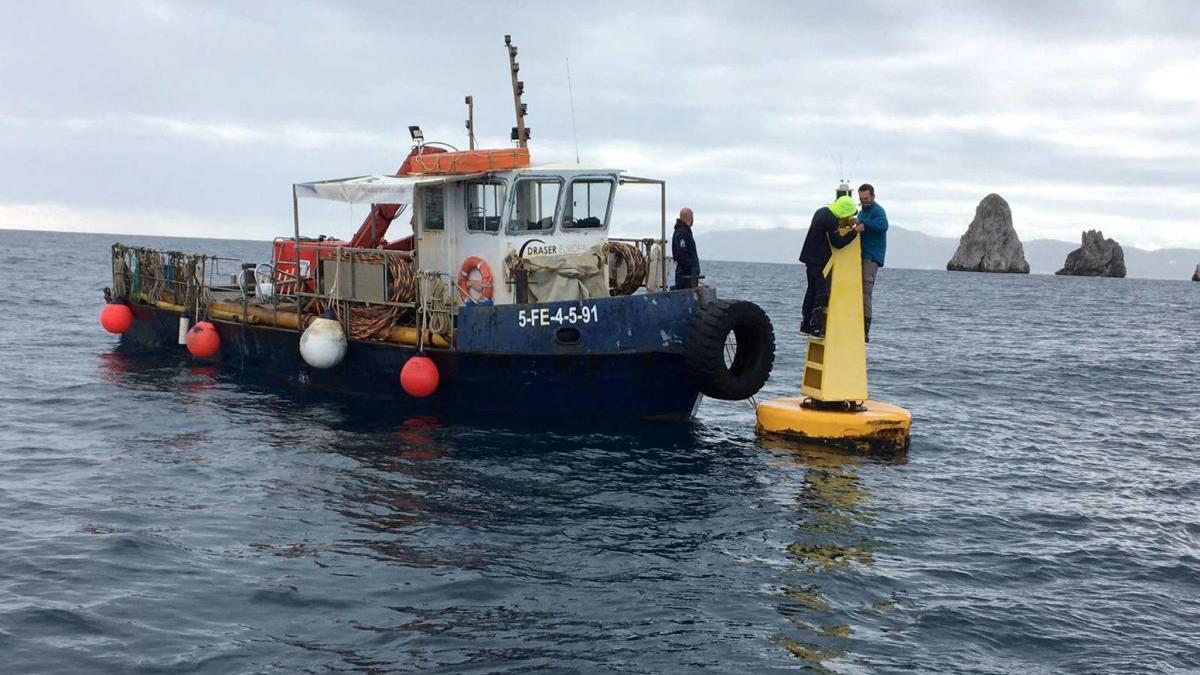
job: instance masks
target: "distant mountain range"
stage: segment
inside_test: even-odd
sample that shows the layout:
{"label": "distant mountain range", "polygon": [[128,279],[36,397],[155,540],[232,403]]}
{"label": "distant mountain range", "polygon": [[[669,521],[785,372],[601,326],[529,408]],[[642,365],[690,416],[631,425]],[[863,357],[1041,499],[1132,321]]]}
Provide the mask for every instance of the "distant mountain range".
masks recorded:
{"label": "distant mountain range", "polygon": [[[698,227],[696,234],[697,245],[702,258],[744,262],[796,263],[806,230],[789,229],[704,231]],[[944,269],[959,244],[957,238],[933,236],[892,225],[888,231],[886,266],[890,267],[918,269]],[[1189,279],[1200,259],[1200,249],[1183,248],[1148,250],[1122,245],[1129,277],[1169,279]],[[1034,239],[1023,243],[1024,252],[1033,274],[1052,274],[1062,267],[1068,253],[1079,247],[1079,243],[1046,239]]]}

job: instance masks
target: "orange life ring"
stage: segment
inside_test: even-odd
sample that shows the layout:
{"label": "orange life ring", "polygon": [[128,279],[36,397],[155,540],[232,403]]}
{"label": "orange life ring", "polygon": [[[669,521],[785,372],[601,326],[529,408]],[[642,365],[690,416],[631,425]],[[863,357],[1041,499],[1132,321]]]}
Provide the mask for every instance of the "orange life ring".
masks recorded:
{"label": "orange life ring", "polygon": [[[458,288],[463,301],[477,304],[493,299],[493,284],[494,278],[489,266],[483,259],[477,256],[471,256],[465,260],[460,269],[458,277]],[[477,281],[472,281],[471,274],[477,270],[481,278]]]}

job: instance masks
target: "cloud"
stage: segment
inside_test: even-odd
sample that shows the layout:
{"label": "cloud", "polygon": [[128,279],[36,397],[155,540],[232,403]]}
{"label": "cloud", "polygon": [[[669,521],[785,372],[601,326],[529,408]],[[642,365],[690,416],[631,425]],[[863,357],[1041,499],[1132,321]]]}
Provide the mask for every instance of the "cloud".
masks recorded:
{"label": "cloud", "polygon": [[[663,2],[571,6],[571,30],[563,30],[562,5],[544,2],[473,6],[322,2],[207,5],[137,0],[126,3],[15,6],[0,29],[0,203],[36,222],[73,222],[82,227],[143,213],[174,213],[169,225],[215,236],[227,221],[265,238],[288,228],[287,186],[296,180],[394,171],[408,148],[407,124],[421,124],[427,137],[465,145],[463,95],[474,95],[480,142],[505,148],[513,110],[501,35],[514,31],[530,106],[535,161],[574,161],[576,136],[584,163],[604,163],[667,180],[668,210],[691,205],[705,228],[803,226],[841,178],[875,183],[895,222],[939,234],[959,234],[984,194],[998,191],[1011,201],[1021,234],[1076,239],[1080,227],[1102,225],[1107,235],[1139,245],[1200,245],[1200,219],[1193,195],[1200,180],[1200,94],[1189,84],[1200,76],[1200,14],[1192,3],[1096,3],[1081,11],[1075,3],[857,3],[837,11],[819,3],[771,2],[750,13],[735,5]],[[618,198],[619,228],[658,227],[658,195],[625,189]],[[1143,206],[1167,191],[1177,211],[1147,227]],[[33,205],[70,209],[73,218],[28,209]],[[573,92],[567,89],[565,59],[571,63]],[[69,200],[60,195],[63,182],[73,185]]]}
{"label": "cloud", "polygon": [[1192,104],[1194,113],[1195,107],[1200,107],[1200,89],[1188,84],[1195,81],[1200,74],[1200,57],[1193,54],[1181,58],[1177,57],[1150,71],[1144,78],[1139,94],[1146,99],[1172,103],[1179,102]]}
{"label": "cloud", "polygon": [[394,143],[399,136],[398,131],[388,134],[358,129],[316,127],[305,124],[286,122],[270,127],[256,127],[233,123],[218,123],[140,115],[134,117],[135,122],[148,131],[164,133],[195,141],[254,145],[281,145],[304,149],[317,149],[335,146],[354,146],[361,147]]}
{"label": "cloud", "polygon": [[153,130],[160,131],[188,139],[204,141],[212,141],[234,143],[259,143],[268,139],[269,135],[263,131],[236,124],[205,123],[151,116],[140,115],[133,118],[141,125]]}

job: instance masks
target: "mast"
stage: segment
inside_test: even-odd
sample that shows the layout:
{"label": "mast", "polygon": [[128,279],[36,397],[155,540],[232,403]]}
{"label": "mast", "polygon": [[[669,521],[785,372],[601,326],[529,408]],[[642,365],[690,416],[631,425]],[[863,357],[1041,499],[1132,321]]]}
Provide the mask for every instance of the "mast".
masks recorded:
{"label": "mast", "polygon": [[518,79],[519,65],[516,60],[518,49],[512,42],[510,35],[505,35],[505,41],[509,57],[516,121],[517,125],[513,130],[511,138],[518,143],[518,147],[525,148],[529,137],[529,131],[525,124],[526,105],[520,100],[524,90],[524,83]]}
{"label": "mast", "polygon": [[473,118],[473,97],[469,95],[465,97],[465,102],[468,112],[468,117],[466,121],[466,127],[468,131],[469,141],[469,150],[475,150],[476,145]]}

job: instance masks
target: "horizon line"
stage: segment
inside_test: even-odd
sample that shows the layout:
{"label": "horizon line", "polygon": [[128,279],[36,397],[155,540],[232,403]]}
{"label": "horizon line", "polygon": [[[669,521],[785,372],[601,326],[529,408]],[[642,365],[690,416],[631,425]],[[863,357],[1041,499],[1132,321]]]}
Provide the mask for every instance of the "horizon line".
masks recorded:
{"label": "horizon line", "polygon": [[[271,243],[274,239],[267,239],[232,237],[222,237],[191,235],[135,233],[129,232],[115,232],[81,229],[45,229],[18,227],[0,224],[0,230],[20,232],[39,232],[89,234],[105,234],[119,236],[139,236],[187,239],[207,239],[219,241],[242,241]],[[804,232],[808,228],[799,228],[779,226],[770,228],[736,228],[712,230],[701,230],[696,236],[712,233],[733,232],[766,232],[777,231]],[[1200,246],[1179,245],[1156,248],[1145,248],[1130,244],[1119,244],[1123,248],[1130,248],[1146,252],[1173,251],[1200,251]],[[896,225],[891,227],[931,238],[958,241],[960,237],[930,234],[923,231]],[[1056,242],[1075,246],[1077,243],[1069,240],[1037,237],[1022,241],[1021,243],[1040,241]],[[937,269],[935,268],[896,268],[900,269]],[[721,261],[725,262],[745,262],[743,261]]]}

